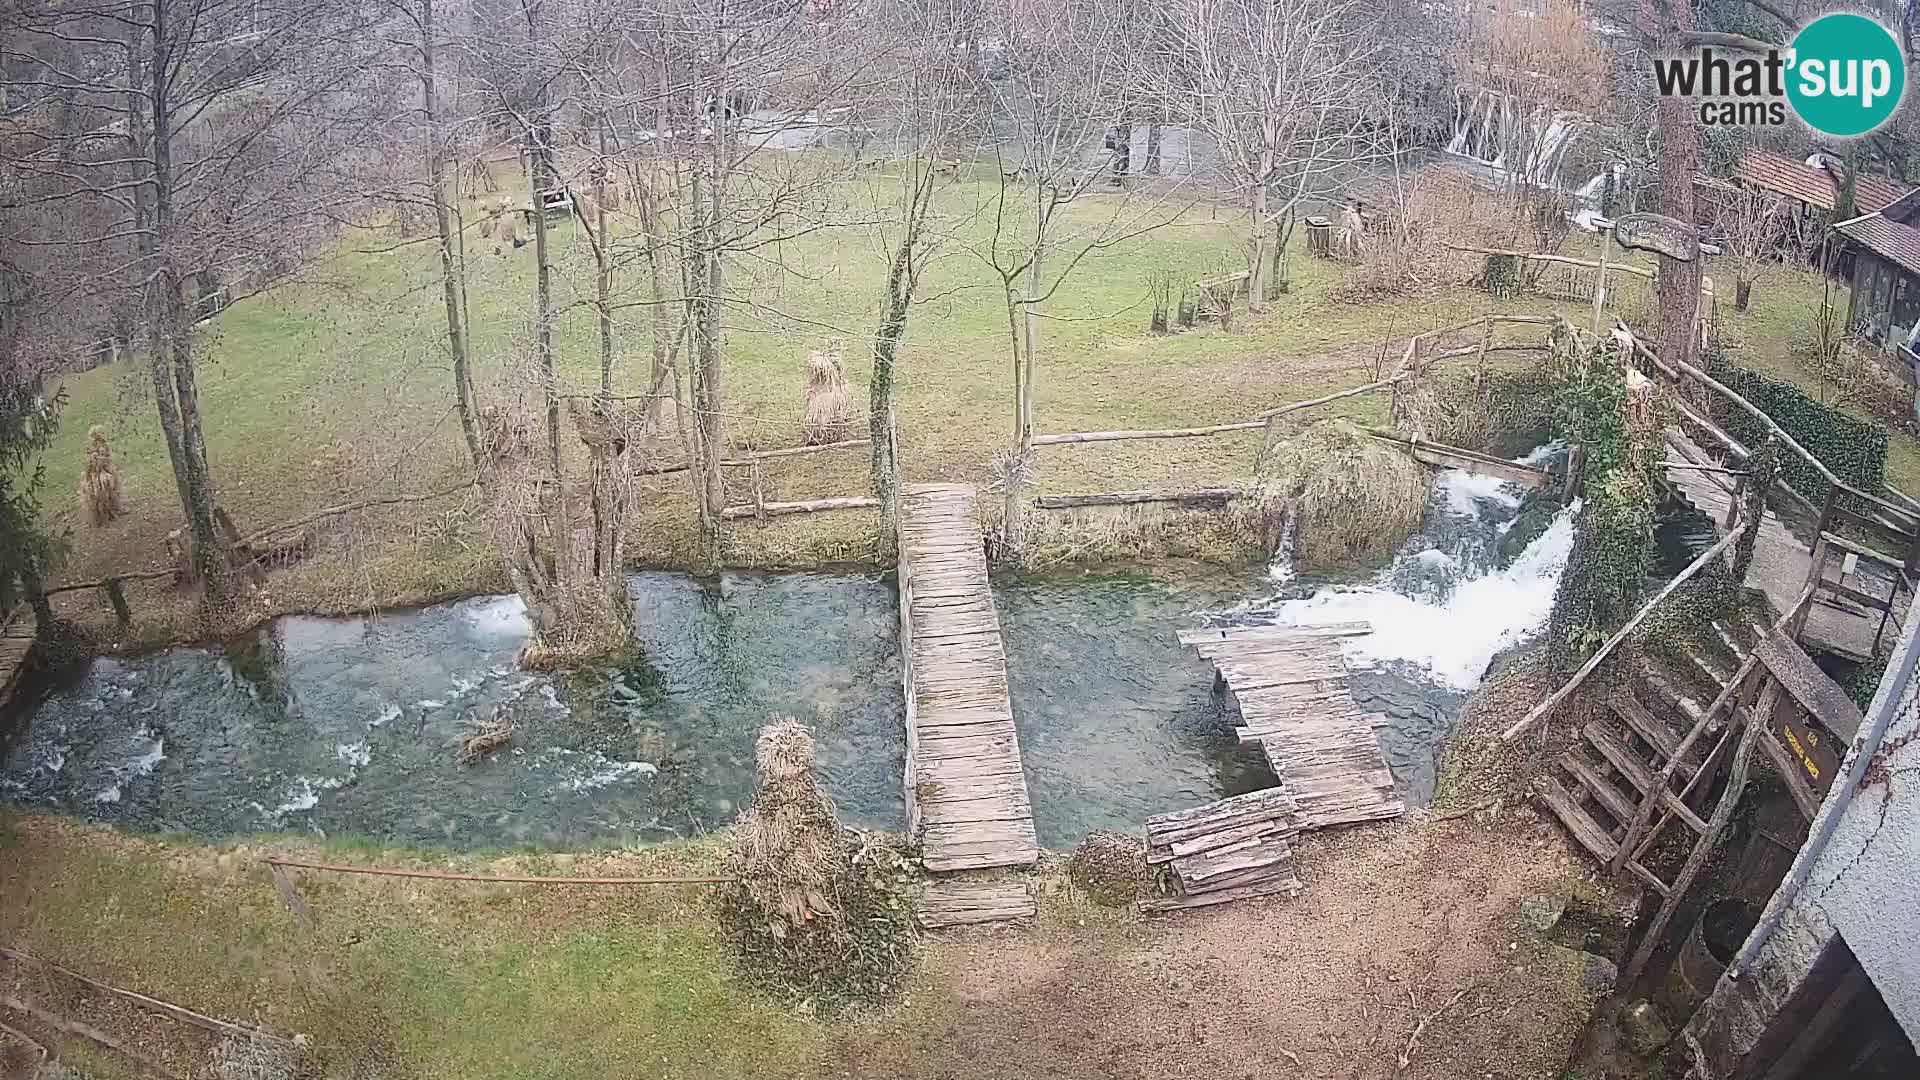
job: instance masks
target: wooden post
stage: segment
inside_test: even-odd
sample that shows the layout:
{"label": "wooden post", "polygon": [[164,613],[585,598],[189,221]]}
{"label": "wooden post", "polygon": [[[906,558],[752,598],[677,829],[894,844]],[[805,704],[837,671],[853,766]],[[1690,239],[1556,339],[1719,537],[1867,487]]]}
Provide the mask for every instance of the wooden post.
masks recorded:
{"label": "wooden post", "polygon": [[1490,321],[1486,327],[1478,350],[1477,365],[1475,380],[1476,386],[1484,387],[1486,376],[1486,364],[1494,327]]}
{"label": "wooden post", "polygon": [[1268,417],[1263,427],[1263,432],[1261,444],[1256,456],[1254,468],[1254,476],[1259,476],[1270,453],[1275,439],[1278,414]]}
{"label": "wooden post", "polygon": [[1583,445],[1575,445],[1570,450],[1567,462],[1565,482],[1562,497],[1562,502],[1571,502],[1582,490],[1585,453]]}
{"label": "wooden post", "polygon": [[763,521],[766,517],[765,510],[764,489],[761,463],[757,458],[751,461],[749,470],[750,480],[753,492],[755,516]]}
{"label": "wooden post", "polygon": [[104,580],[103,586],[115,614],[117,624],[123,629],[129,626],[132,620],[131,611],[125,596],[122,580],[118,577],[109,577]]}
{"label": "wooden post", "polygon": [[1830,483],[1828,492],[1821,509],[1816,528],[1816,535],[1822,534],[1826,532],[1834,514],[1840,492],[1837,484]]}
{"label": "wooden post", "polygon": [[1732,761],[1728,783],[1704,834],[1697,839],[1683,867],[1655,917],[1640,941],[1618,984],[1628,988],[1635,984],[1698,872],[1712,854],[1721,835],[1741,800],[1753,751],[1765,731],[1765,725],[1779,694],[1779,683],[1769,677],[1758,707],[1750,717]]}
{"label": "wooden post", "polygon": [[1596,338],[1600,336],[1604,313],[1604,301],[1607,284],[1606,280],[1611,244],[1611,226],[1599,229],[1601,242],[1596,281],[1593,293],[1593,306],[1591,331]]}
{"label": "wooden post", "polygon": [[[1737,476],[1734,490],[1731,495],[1729,505],[1721,525],[1723,531],[1730,530],[1739,513],[1739,505],[1742,499],[1749,476],[1743,472]],[[1764,516],[1764,496],[1760,512],[1756,517]]]}

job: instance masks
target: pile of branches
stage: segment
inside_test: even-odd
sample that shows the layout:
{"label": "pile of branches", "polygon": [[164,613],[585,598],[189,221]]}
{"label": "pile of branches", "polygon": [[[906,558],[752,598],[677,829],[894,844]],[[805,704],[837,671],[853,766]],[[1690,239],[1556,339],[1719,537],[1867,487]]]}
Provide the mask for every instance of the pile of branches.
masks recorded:
{"label": "pile of branches", "polygon": [[814,774],[814,740],[805,725],[786,717],[762,729],[755,749],[760,789],[737,825],[738,845],[729,871],[740,879],[716,893],[720,926],[744,980],[773,996],[829,1010],[886,999],[902,989],[912,964],[915,936],[912,912],[914,874],[908,852],[888,838],[841,827],[833,803]]}

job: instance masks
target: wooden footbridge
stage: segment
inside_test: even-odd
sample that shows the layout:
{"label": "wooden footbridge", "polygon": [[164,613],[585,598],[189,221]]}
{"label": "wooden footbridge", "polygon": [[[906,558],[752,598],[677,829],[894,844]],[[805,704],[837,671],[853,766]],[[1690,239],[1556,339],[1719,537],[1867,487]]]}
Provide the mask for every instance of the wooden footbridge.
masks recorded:
{"label": "wooden footbridge", "polygon": [[[965,485],[924,485],[906,488],[898,498],[899,583],[907,742],[905,781],[910,833],[921,841],[924,866],[935,872],[1030,866],[1038,859],[1039,849],[1012,712],[1001,629],[990,589],[973,488]],[[956,907],[969,915],[999,910],[1006,902],[969,883],[936,893],[928,907],[937,912]]]}

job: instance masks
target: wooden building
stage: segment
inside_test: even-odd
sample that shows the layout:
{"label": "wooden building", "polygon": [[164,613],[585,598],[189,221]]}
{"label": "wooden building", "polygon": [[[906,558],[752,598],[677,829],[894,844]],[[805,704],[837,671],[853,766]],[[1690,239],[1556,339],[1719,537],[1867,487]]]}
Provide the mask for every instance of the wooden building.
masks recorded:
{"label": "wooden building", "polygon": [[1840,244],[1838,269],[1852,287],[1846,323],[1851,331],[1892,351],[1906,344],[1916,323],[1920,321],[1920,189],[1901,197],[1884,208],[1836,224],[1833,231]]}

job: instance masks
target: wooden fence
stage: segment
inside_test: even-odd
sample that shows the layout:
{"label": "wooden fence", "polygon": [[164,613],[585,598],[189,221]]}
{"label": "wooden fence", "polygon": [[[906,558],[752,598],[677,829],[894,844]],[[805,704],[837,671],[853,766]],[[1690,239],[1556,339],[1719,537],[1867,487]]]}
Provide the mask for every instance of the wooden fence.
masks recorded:
{"label": "wooden fence", "polygon": [[[1264,434],[1253,464],[1255,473],[1271,450],[1280,418],[1351,398],[1388,391],[1395,402],[1390,411],[1398,418],[1400,395],[1441,362],[1475,356],[1483,374],[1489,354],[1503,352],[1546,352],[1547,344],[1495,342],[1494,330],[1501,326],[1549,327],[1565,321],[1557,317],[1491,314],[1414,336],[1408,341],[1392,373],[1363,384],[1267,409],[1247,420],[1184,428],[1093,431],[1038,435],[1029,442],[1034,447],[1129,441],[1197,438],[1260,430]],[[1208,487],[1160,492],[1137,490],[1036,496],[1032,503],[1038,509],[1063,510],[1094,506],[1133,505],[1156,503],[1195,506],[1223,505],[1242,488]],[[1441,347],[1446,338],[1474,330],[1482,331],[1478,343]],[[1405,437],[1384,429],[1368,429],[1373,437],[1405,442]],[[1442,452],[1462,454],[1470,453],[1442,447]]]}

